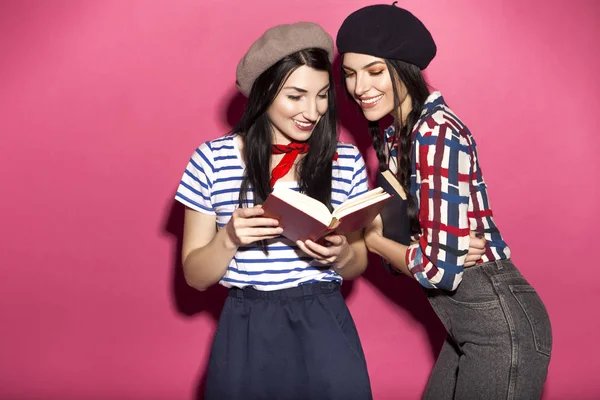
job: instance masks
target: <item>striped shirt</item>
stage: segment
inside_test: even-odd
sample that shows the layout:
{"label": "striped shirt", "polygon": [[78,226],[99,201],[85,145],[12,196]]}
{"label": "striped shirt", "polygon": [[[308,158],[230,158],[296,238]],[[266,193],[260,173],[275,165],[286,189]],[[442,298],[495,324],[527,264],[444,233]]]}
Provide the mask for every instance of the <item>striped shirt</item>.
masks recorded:
{"label": "striped shirt", "polygon": [[[215,215],[218,229],[223,228],[229,221],[233,212],[238,206],[239,192],[245,169],[239,149],[237,135],[229,135],[204,143],[194,152],[183,175],[175,199],[194,210],[210,215]],[[294,242],[282,236],[267,241],[268,256],[254,244],[239,247],[220,283],[227,287],[239,287],[252,286],[259,290],[267,291],[283,289],[317,281],[335,281],[341,283],[342,279],[334,270],[332,266],[321,266],[312,258],[303,253]],[[346,200],[368,191],[367,175],[363,158],[354,145],[337,143],[338,159],[332,163],[332,204],[334,209]],[[286,185],[298,191],[297,182],[278,181],[277,185]],[[253,206],[253,192],[248,190],[248,202]]]}
{"label": "striped shirt", "polygon": [[[427,99],[422,114],[413,131],[411,193],[418,204],[421,233],[411,238],[417,242],[407,248],[406,263],[411,272],[421,285],[427,288],[455,290],[461,281],[469,245],[471,230],[484,234],[487,241],[486,252],[478,262],[510,258],[510,251],[495,224],[487,193],[487,188],[480,168],[474,139],[469,130],[446,104],[440,92],[433,92]],[[397,172],[396,158],[398,150],[394,140],[394,126],[385,130],[386,142],[390,148],[388,160],[390,170]]]}

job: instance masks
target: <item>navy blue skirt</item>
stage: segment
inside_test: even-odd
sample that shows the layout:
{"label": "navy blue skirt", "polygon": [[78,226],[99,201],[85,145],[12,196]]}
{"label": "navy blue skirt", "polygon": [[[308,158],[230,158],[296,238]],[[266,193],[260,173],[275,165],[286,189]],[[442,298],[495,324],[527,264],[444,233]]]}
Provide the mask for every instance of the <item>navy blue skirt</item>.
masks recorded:
{"label": "navy blue skirt", "polygon": [[319,282],[277,291],[258,291],[252,288],[231,289],[222,312],[211,351],[206,384],[205,399],[210,400],[298,399],[325,400],[358,400],[373,399],[364,354],[355,325],[339,289],[339,284],[330,282]]}

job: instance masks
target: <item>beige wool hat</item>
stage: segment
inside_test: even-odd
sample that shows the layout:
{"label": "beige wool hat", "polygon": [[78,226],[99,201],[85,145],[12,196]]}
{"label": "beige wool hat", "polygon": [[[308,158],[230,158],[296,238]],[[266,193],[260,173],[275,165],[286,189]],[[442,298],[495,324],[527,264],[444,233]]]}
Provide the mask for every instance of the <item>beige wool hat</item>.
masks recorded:
{"label": "beige wool hat", "polygon": [[278,61],[286,56],[307,48],[319,48],[328,52],[330,62],[333,62],[334,44],[332,37],[317,24],[309,22],[298,22],[298,23],[278,25],[269,29],[251,45],[247,52],[238,63],[236,73],[236,86],[244,95],[248,96],[254,82],[261,74]]}

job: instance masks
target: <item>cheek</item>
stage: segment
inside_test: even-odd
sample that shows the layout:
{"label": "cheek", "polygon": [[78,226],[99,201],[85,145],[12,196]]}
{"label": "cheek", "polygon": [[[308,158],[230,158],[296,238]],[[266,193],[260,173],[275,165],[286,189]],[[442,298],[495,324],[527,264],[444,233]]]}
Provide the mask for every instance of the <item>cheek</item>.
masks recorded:
{"label": "cheek", "polygon": [[272,118],[283,117],[288,117],[294,113],[295,113],[298,105],[291,101],[277,100],[271,105],[270,110],[270,114]]}
{"label": "cheek", "polygon": [[345,86],[348,92],[353,93],[355,90],[355,79],[351,77],[347,77],[349,78],[345,78]]}
{"label": "cheek", "polygon": [[321,99],[317,104],[317,109],[318,113],[322,116],[323,115],[327,112],[328,108],[328,100],[326,99]]}

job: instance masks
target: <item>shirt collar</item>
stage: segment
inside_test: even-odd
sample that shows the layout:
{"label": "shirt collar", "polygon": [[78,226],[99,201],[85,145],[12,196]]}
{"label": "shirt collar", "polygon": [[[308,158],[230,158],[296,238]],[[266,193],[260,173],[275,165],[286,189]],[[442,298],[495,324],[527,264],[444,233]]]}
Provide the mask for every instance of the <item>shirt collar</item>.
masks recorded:
{"label": "shirt collar", "polygon": [[[427,98],[420,116],[422,118],[427,115],[433,112],[435,108],[442,105],[446,105],[445,101],[442,95],[439,91],[435,91],[430,94]],[[394,141],[395,133],[394,124],[385,129],[384,133],[385,141],[389,143],[390,142]]]}

